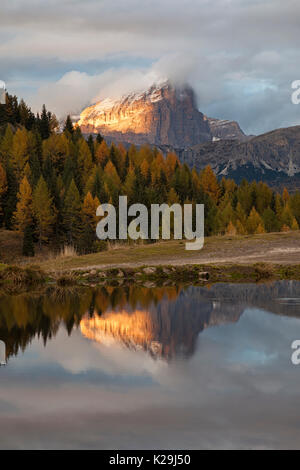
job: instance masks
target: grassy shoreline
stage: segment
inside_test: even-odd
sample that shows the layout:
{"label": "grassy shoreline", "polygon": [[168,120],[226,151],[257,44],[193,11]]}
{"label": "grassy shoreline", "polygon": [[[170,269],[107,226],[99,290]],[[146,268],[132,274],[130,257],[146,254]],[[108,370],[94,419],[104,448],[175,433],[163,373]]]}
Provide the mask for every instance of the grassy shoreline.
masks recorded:
{"label": "grassy shoreline", "polygon": [[[204,284],[218,282],[256,282],[278,280],[300,280],[300,231],[247,236],[216,236],[206,238],[204,248],[199,251],[185,251],[185,242],[172,240],[152,244],[118,245],[107,251],[79,256],[75,254],[65,256],[54,254],[49,251],[33,258],[20,258],[17,253],[19,242],[16,237],[12,240],[5,231],[1,231],[0,236],[1,251],[6,253],[7,257],[0,266],[0,289],[14,288],[15,290],[27,288],[55,285],[62,287],[69,285],[94,285],[112,282],[122,284],[135,282],[141,285],[172,283],[183,283]],[[13,243],[10,251],[8,242]]]}
{"label": "grassy shoreline", "polygon": [[179,266],[165,265],[149,266],[145,265],[141,267],[129,268],[90,269],[70,270],[48,273],[37,266],[31,266],[25,267],[0,265],[0,291],[15,293],[27,290],[48,288],[50,286],[60,288],[66,288],[72,286],[98,286],[105,285],[122,286],[133,284],[148,287],[171,285],[207,285],[220,282],[233,283],[248,283],[269,282],[283,280],[300,280],[300,265],[274,265],[263,263],[256,263],[252,265],[191,265]]}

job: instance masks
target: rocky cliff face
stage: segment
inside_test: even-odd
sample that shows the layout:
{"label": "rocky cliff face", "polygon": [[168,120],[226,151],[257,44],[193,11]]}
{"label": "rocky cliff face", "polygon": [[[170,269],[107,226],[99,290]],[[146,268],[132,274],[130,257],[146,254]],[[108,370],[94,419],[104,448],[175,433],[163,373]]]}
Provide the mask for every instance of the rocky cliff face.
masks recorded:
{"label": "rocky cliff face", "polygon": [[248,142],[231,141],[227,140],[201,144],[185,149],[177,149],[181,161],[199,170],[209,164],[217,174],[227,176],[233,178],[238,182],[245,178],[249,180],[263,180],[275,186],[287,185],[292,189],[299,187],[300,177],[300,126],[297,126],[284,129],[280,129],[252,138]]}
{"label": "rocky cliff face", "polygon": [[128,95],[117,101],[108,98],[84,110],[81,114],[78,123],[83,133],[98,133],[116,140],[140,145],[144,144],[157,145],[169,145],[177,148],[184,148],[212,140],[209,123],[202,113],[198,111],[193,90],[189,87],[175,88],[168,82],[158,86],[153,86],[146,92]]}
{"label": "rocky cliff face", "polygon": [[277,130],[258,136],[246,136],[237,122],[205,117],[197,108],[194,93],[190,87],[174,88],[168,81],[141,93],[133,93],[118,100],[106,99],[84,110],[81,114],[78,123],[84,134],[101,132],[108,140],[139,145],[149,144],[157,146],[164,154],[170,151],[175,151],[182,162],[199,170],[209,164],[219,176],[228,176],[239,182],[244,178],[251,180],[262,180],[278,188],[285,186],[292,190],[300,187],[300,126]]}
{"label": "rocky cliff face", "polygon": [[235,121],[224,120],[212,118],[207,118],[210,129],[212,136],[212,141],[227,140],[235,140],[243,142],[244,141],[249,140],[249,136],[245,135],[237,122]]}

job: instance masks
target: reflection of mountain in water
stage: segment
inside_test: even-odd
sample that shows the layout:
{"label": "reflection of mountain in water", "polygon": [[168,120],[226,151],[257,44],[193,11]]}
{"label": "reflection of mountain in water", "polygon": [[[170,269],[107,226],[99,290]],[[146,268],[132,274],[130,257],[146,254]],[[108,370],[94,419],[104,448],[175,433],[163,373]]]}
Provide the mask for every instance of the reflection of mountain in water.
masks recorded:
{"label": "reflection of mountain in water", "polygon": [[300,281],[279,281],[274,282],[261,284],[228,284],[224,283],[216,284],[207,289],[205,288],[191,287],[185,293],[185,295],[190,295],[202,301],[204,299],[215,301],[216,300],[222,303],[222,311],[225,305],[230,305],[234,307],[239,305],[244,309],[248,307],[253,307],[263,309],[273,313],[288,316],[300,317]]}
{"label": "reflection of mountain in water", "polygon": [[193,354],[199,333],[207,327],[227,322],[234,322],[238,320],[242,311],[229,305],[222,306],[219,302],[197,299],[192,295],[185,295],[182,291],[176,299],[171,301],[164,298],[156,305],[152,303],[147,310],[137,309],[132,310],[129,305],[121,310],[107,311],[100,316],[95,313],[92,317],[85,315],[80,324],[81,332],[86,337],[101,343],[106,343],[114,340],[131,349],[143,349],[152,355],[170,359],[175,356],[189,356]]}
{"label": "reflection of mountain in water", "polygon": [[34,337],[42,337],[45,344],[56,335],[59,328],[64,327],[71,335],[74,328],[80,327],[83,335],[93,340],[102,342],[116,341],[125,347],[136,350],[142,349],[155,357],[162,357],[169,360],[177,356],[188,357],[194,353],[198,336],[205,328],[238,321],[245,308],[250,307],[261,308],[273,313],[300,317],[300,282],[288,281],[266,284],[218,284],[208,287],[191,287],[183,289],[171,287],[149,289],[138,287],[102,287],[98,289],[84,289],[59,297],[49,295],[25,294],[0,297],[0,340],[4,341],[7,347],[7,357],[18,354],[19,350],[24,350]]}
{"label": "reflection of mountain in water", "polygon": [[191,356],[194,352],[199,333],[206,328],[223,324],[237,322],[246,307],[257,307],[276,313],[289,315],[300,316],[300,282],[289,281],[258,285],[254,284],[216,284],[210,288],[192,287],[181,291],[175,299],[171,300],[164,298],[156,305],[150,305],[147,310],[140,309],[131,309],[129,304],[121,310],[111,310],[104,312],[100,317],[96,312],[91,317],[86,315],[81,321],[80,326],[82,334],[89,339],[102,343],[116,341],[131,349],[143,349],[152,355],[170,359],[176,356]]}

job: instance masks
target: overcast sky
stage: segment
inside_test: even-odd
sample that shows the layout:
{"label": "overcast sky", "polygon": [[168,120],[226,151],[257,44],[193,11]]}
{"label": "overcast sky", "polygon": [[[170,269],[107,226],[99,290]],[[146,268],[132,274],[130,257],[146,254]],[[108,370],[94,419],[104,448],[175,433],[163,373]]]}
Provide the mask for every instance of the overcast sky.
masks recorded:
{"label": "overcast sky", "polygon": [[108,95],[116,97],[136,88],[144,88],[156,81],[166,78],[177,81],[190,83],[196,90],[199,109],[206,114],[213,117],[238,120],[245,132],[258,134],[278,127],[300,124],[300,107],[291,103],[291,82],[300,79],[299,21],[300,17],[300,0],[174,0],[1,0],[0,25],[0,79],[6,81],[9,92],[25,98],[35,110],[44,103],[59,116],[80,112],[83,107]]}

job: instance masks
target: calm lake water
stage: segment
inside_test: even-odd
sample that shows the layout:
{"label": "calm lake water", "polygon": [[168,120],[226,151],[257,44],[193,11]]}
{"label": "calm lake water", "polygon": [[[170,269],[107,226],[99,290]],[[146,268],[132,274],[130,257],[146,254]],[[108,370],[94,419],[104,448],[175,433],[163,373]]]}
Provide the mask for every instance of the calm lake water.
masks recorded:
{"label": "calm lake water", "polygon": [[5,449],[44,448],[150,449],[173,448],[300,448],[300,367],[291,363],[291,343],[300,337],[300,282],[290,281],[256,285],[218,284],[208,287],[173,288],[104,287],[97,289],[84,289],[71,292],[50,291],[45,295],[26,294],[0,297],[0,339],[6,343],[7,365],[0,368],[0,447]]}

